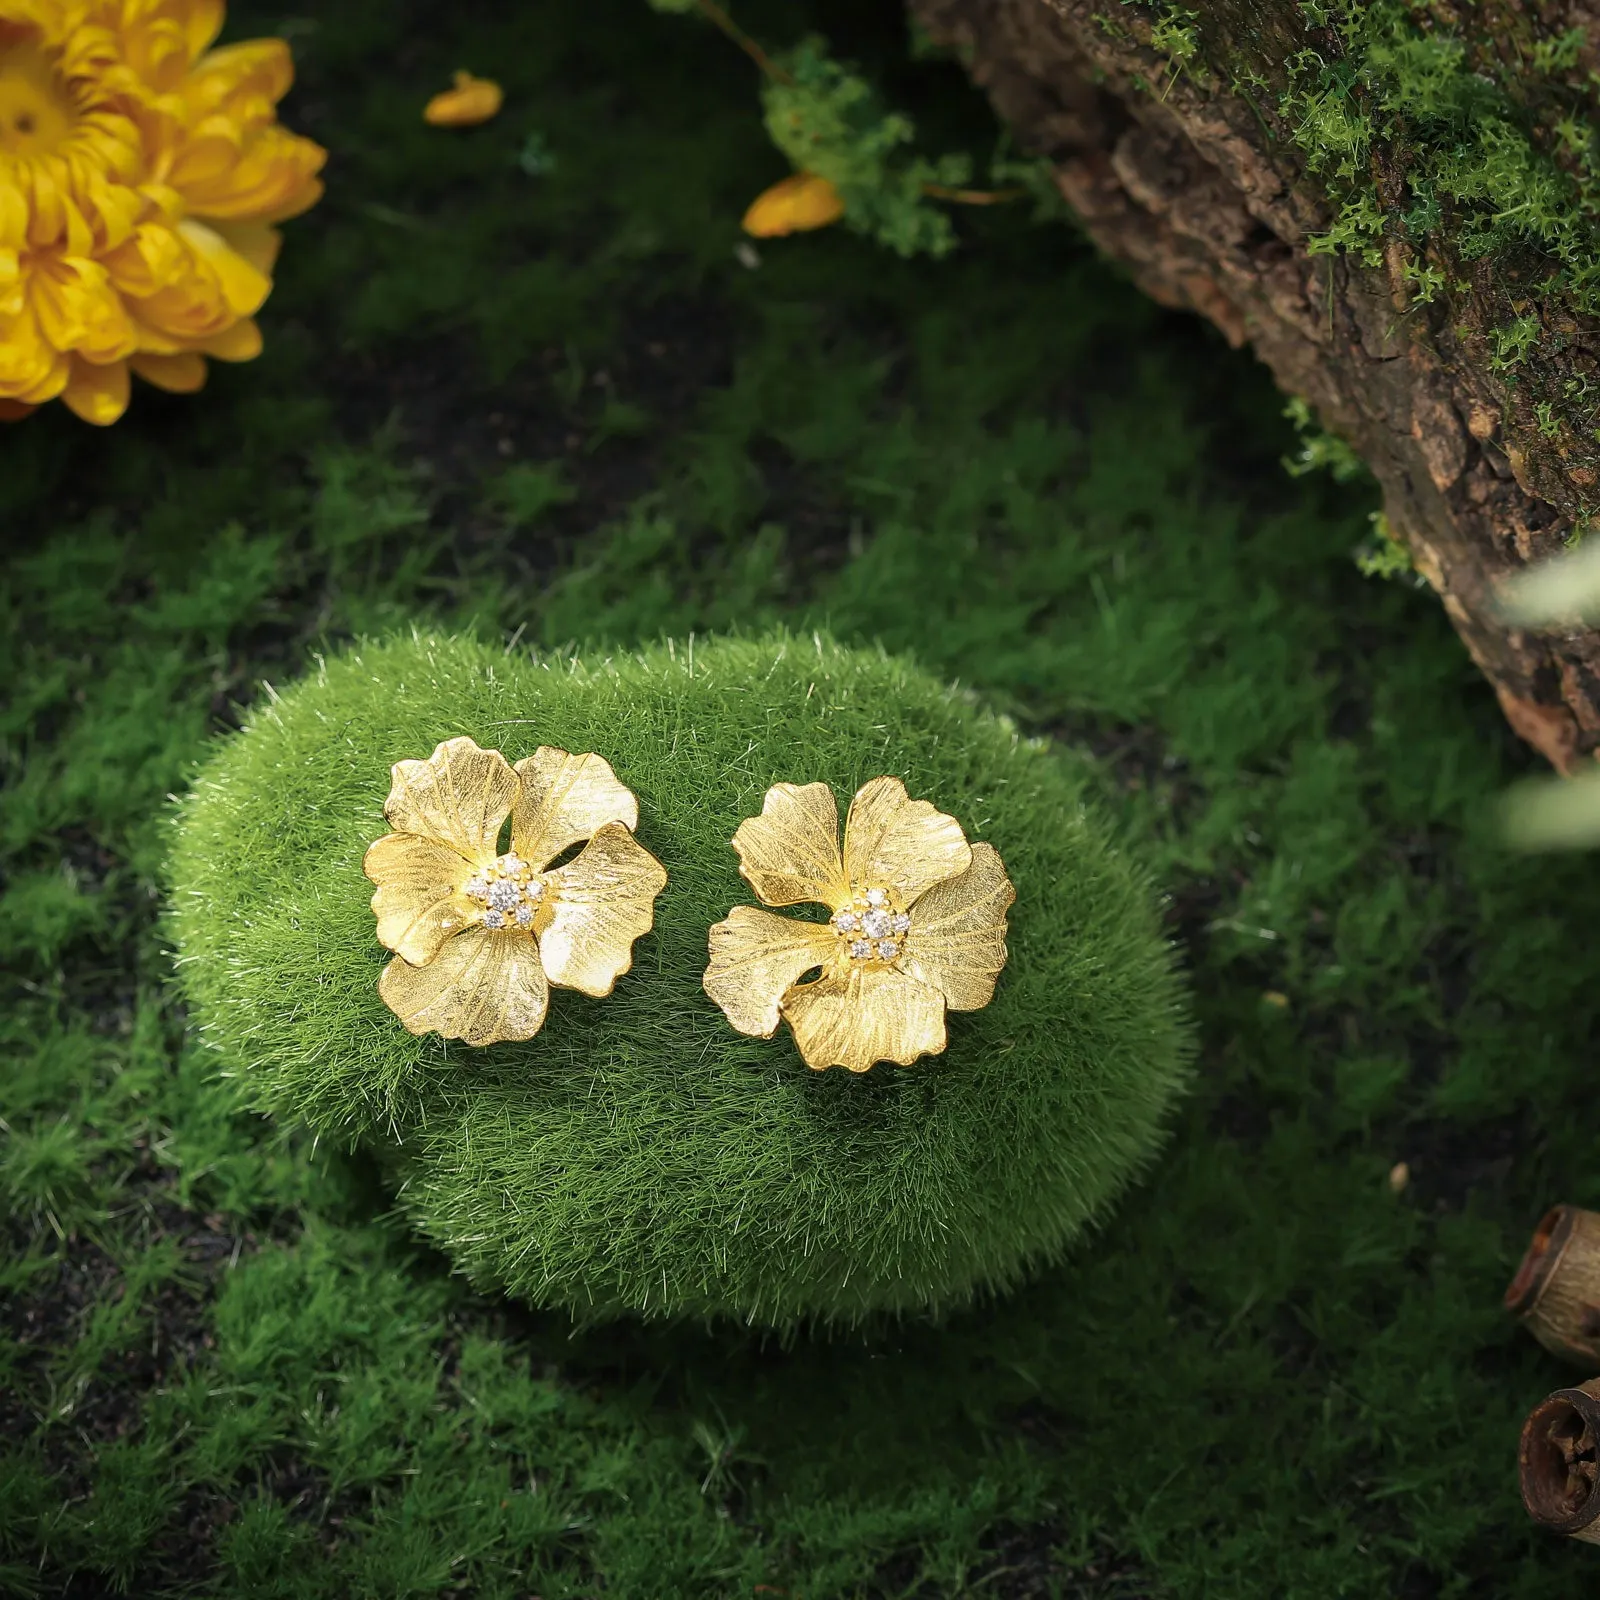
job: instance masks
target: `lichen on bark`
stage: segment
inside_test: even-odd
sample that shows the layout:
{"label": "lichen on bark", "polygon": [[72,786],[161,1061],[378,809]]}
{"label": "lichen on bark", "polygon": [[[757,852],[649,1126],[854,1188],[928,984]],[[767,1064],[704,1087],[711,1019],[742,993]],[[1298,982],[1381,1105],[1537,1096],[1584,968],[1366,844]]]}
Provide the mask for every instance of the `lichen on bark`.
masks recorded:
{"label": "lichen on bark", "polygon": [[1600,636],[1585,629],[1544,636],[1511,627],[1496,600],[1507,575],[1582,538],[1600,509],[1600,155],[1596,142],[1600,9],[1590,0],[1364,0],[1159,0],[910,0],[916,20],[931,37],[956,48],[1026,147],[1051,158],[1059,188],[1095,238],[1157,300],[1207,314],[1234,344],[1251,343],[1285,387],[1366,459],[1383,488],[1387,522],[1442,600],[1517,730],[1564,770],[1600,746]]}

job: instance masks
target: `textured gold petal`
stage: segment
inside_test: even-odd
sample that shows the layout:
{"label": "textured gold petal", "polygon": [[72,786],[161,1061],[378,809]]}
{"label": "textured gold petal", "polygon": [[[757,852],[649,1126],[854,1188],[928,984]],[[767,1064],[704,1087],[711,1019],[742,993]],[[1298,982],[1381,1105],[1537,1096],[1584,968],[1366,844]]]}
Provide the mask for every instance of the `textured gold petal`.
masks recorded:
{"label": "textured gold petal", "polygon": [[398,956],[388,964],[379,981],[380,995],[412,1034],[432,1032],[476,1046],[532,1038],[543,1024],[548,1006],[548,985],[533,936],[522,931],[485,929],[480,926],[447,941],[431,964],[417,968]]}
{"label": "textured gold petal", "polygon": [[902,907],[908,907],[933,884],[967,871],[972,853],[959,823],[926,801],[910,799],[901,779],[883,776],[864,784],[854,797],[846,820],[844,858],[847,874],[855,887],[877,886],[892,890]]}
{"label": "textured gold petal", "polygon": [[972,845],[972,865],[962,876],[933,885],[916,903],[900,966],[907,974],[942,993],[949,1008],[960,1011],[979,1010],[990,1002],[998,975],[1007,961],[1006,912],[1017,896],[996,850],[983,842]]}
{"label": "textured gold petal", "polygon": [[782,999],[781,1011],[791,1024],[799,1050],[809,1066],[820,1070],[837,1064],[860,1073],[882,1059],[906,1066],[922,1055],[940,1053],[946,1046],[943,997],[939,992],[891,968],[827,973],[815,983],[791,988]]}
{"label": "textured gold petal", "polygon": [[439,743],[429,760],[405,760],[393,764],[391,790],[384,811],[396,833],[412,833],[447,845],[472,861],[481,861],[496,855],[499,832],[517,797],[517,776],[499,751],[482,749],[470,738],[460,737]]}
{"label": "textured gold petal", "polygon": [[617,978],[632,966],[632,943],[653,926],[653,902],[667,882],[667,872],[620,821],[604,824],[573,861],[549,874],[547,881],[552,898],[552,917],[539,936],[540,955],[549,982],[598,997],[610,994]]}
{"label": "textured gold petal", "polygon": [[414,965],[424,965],[433,960],[444,941],[468,925],[478,908],[459,891],[474,869],[473,864],[450,847],[406,832],[381,837],[365,853],[364,872],[378,887],[372,898],[379,941]]}
{"label": "textured gold petal", "polygon": [[638,804],[633,792],[619,781],[609,763],[597,754],[571,755],[557,748],[541,746],[534,754],[517,763],[515,770],[523,788],[512,815],[512,849],[536,868],[542,868],[575,842],[593,837],[606,823],[620,823],[631,830],[638,825]]}
{"label": "textured gold petal", "polygon": [[837,955],[839,939],[830,927],[782,917],[752,907],[740,906],[709,930],[709,964],[702,979],[705,992],[724,1012],[736,1031],[758,1037],[771,1037],[779,1027],[781,998],[807,970],[820,965],[826,967]]}
{"label": "textured gold petal", "polygon": [[731,841],[740,857],[740,871],[766,905],[784,906],[816,901],[835,909],[849,899],[849,887],[838,852],[838,806],[830,786],[821,782],[800,786],[784,782],[768,789],[760,816],[742,821]]}

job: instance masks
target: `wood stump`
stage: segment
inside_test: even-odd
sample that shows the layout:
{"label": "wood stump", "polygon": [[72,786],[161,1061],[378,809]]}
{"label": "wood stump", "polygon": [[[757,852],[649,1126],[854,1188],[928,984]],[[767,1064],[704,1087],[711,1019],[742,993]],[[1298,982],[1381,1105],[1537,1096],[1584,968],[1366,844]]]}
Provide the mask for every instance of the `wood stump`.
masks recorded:
{"label": "wood stump", "polygon": [[[1497,590],[1507,575],[1566,547],[1600,511],[1600,329],[1585,288],[1556,280],[1541,248],[1481,250],[1481,207],[1446,198],[1418,232],[1420,149],[1403,111],[1374,110],[1366,171],[1376,223],[1360,249],[1330,249],[1325,241],[1350,193],[1335,191],[1302,122],[1308,71],[1329,73],[1361,116],[1363,93],[1378,107],[1383,91],[1364,84],[1347,8],[1305,0],[1193,0],[1199,11],[1105,0],[909,0],[913,15],[935,42],[953,48],[1027,151],[1050,159],[1058,187],[1095,242],[1161,304],[1202,312],[1237,346],[1250,344],[1286,392],[1300,397],[1366,460],[1381,485],[1389,527],[1438,595],[1517,733],[1565,772],[1600,748],[1600,633],[1587,629],[1543,634],[1514,629],[1498,615]],[[1421,49],[1441,53],[1525,110],[1526,138],[1559,190],[1568,140],[1594,136],[1592,70],[1600,66],[1600,10],[1567,0],[1462,0],[1459,16],[1441,0],[1406,15]],[[1581,240],[1588,213],[1577,173],[1572,207]],[[1524,94],[1514,62],[1543,62]],[[1578,133],[1552,132],[1575,112]]]}

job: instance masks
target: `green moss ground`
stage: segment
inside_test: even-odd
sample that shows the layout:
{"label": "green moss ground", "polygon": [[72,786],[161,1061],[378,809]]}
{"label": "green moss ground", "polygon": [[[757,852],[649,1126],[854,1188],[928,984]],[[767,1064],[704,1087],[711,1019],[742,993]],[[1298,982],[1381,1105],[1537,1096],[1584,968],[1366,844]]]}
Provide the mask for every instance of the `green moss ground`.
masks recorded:
{"label": "green moss ground", "polygon": [[[1499,1294],[1536,1215],[1553,1198],[1597,1205],[1595,861],[1511,860],[1496,848],[1485,803],[1526,762],[1428,597],[1361,579],[1350,560],[1371,508],[1350,490],[1282,475],[1280,402],[1248,362],[1142,303],[1073,242],[1001,212],[961,220],[967,245],[944,263],[900,263],[842,234],[765,247],[754,271],[732,257],[741,205],[775,175],[743,62],[711,34],[620,0],[426,13],[361,0],[291,28],[304,69],[293,120],[339,149],[330,200],[290,237],[261,363],[220,377],[205,404],[151,401],[107,437],[46,416],[0,438],[5,594],[0,1186],[8,1216],[0,1285],[0,1586],[22,1594],[798,1596],[1558,1597],[1589,1582],[1593,1554],[1531,1535],[1513,1490],[1514,1432],[1526,1407],[1568,1375],[1501,1318]],[[473,1295],[394,1216],[392,1195],[364,1164],[287,1141],[213,1089],[175,1001],[157,917],[168,807],[214,731],[326,644],[424,617],[554,647],[781,620],[887,644],[1094,757],[1098,783],[1171,893],[1167,920],[1195,974],[1203,1040],[1197,1088],[1160,1168],[1073,1260],[1008,1301],[886,1339],[794,1345],[624,1327],[586,1332]],[[822,6],[751,17],[780,41],[820,26],[848,53],[890,62],[894,92],[973,148],[989,129],[952,68],[904,65],[894,17]],[[502,121],[453,139],[413,124],[416,104],[456,66],[494,64],[512,92]],[[557,166],[530,178],[516,159],[536,132]],[[238,7],[236,33],[284,19]]]}

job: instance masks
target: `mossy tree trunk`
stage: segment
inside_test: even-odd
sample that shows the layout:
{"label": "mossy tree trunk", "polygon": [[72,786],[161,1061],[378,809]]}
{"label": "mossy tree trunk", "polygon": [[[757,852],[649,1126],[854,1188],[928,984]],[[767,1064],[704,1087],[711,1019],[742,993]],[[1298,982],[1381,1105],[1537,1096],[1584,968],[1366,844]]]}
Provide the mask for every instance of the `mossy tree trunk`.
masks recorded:
{"label": "mossy tree trunk", "polygon": [[1193,7],[1100,0],[909,0],[916,19],[935,41],[954,48],[1026,148],[1051,159],[1059,188],[1097,243],[1160,302],[1206,314],[1235,345],[1250,344],[1279,380],[1364,457],[1382,484],[1389,527],[1435,590],[1519,733],[1565,771],[1600,747],[1600,633],[1526,634],[1498,617],[1495,591],[1508,573],[1565,547],[1600,510],[1600,171],[1593,72],[1600,64],[1600,3],[1568,0],[1193,0]]}

